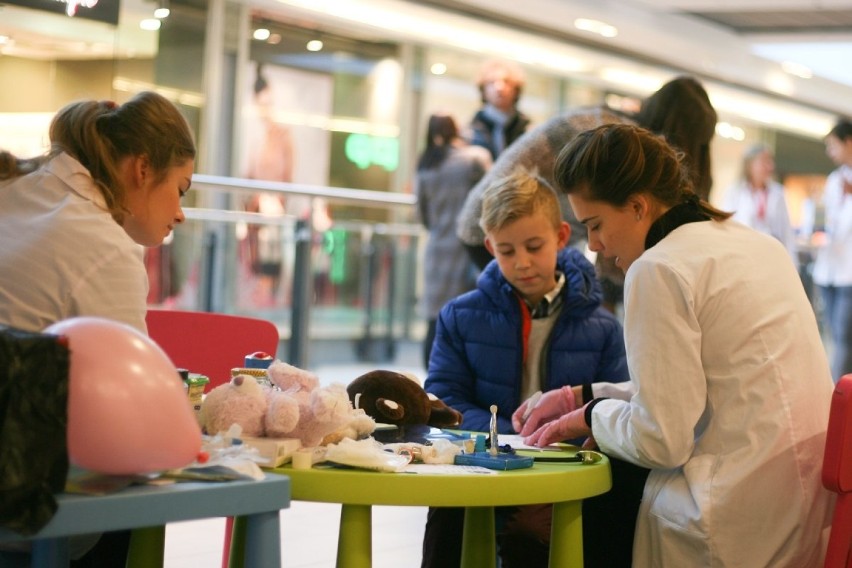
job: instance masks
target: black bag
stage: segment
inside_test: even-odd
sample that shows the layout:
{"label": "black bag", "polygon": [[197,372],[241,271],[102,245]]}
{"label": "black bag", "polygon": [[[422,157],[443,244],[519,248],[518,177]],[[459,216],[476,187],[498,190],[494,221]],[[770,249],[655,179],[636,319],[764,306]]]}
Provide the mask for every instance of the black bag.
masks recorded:
{"label": "black bag", "polygon": [[69,467],[66,442],[69,364],[69,353],[66,341],[55,335],[27,332],[0,325],[0,525],[26,536],[37,533],[55,514],[57,507],[54,494],[63,491]]}

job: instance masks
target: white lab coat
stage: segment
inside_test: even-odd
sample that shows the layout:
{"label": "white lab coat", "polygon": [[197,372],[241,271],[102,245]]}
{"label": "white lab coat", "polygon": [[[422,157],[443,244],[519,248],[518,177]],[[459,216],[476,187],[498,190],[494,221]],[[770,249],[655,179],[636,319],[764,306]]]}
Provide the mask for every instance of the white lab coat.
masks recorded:
{"label": "white lab coat", "polygon": [[652,469],[647,481],[635,532],[634,567],[821,567],[834,497],[822,487],[820,475],[826,428],[833,385],[815,317],[793,266],[780,242],[732,221],[690,223],[679,227],[646,252],[627,270],[625,286],[625,338],[633,391],[628,400],[602,400],[592,411],[592,432],[598,444],[607,453]]}
{"label": "white lab coat", "polygon": [[143,259],[143,251],[112,218],[87,169],[63,152],[36,172],[0,184],[0,319],[0,323],[31,331],[40,331],[52,323],[75,316],[97,316],[122,321],[146,333],[145,317],[148,281]]}
{"label": "white lab coat", "polygon": [[784,188],[780,183],[770,179],[766,193],[765,213],[761,217],[759,210],[758,198],[756,193],[747,182],[741,181],[728,191],[723,208],[734,213],[733,218],[750,227],[761,232],[775,237],[784,245],[794,263],[798,267],[798,250],[795,234],[791,225]]}
{"label": "white lab coat", "polygon": [[826,182],[823,198],[825,210],[825,222],[826,242],[817,252],[813,273],[815,283],[822,286],[852,286],[852,195],[844,194],[843,183],[844,176],[852,183],[852,166],[842,166],[830,174]]}

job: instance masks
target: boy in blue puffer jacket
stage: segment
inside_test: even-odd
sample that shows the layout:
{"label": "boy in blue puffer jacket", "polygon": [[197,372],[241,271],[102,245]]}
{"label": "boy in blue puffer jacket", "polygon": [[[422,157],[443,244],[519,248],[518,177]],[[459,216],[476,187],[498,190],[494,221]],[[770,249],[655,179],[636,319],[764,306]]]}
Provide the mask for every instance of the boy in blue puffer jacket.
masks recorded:
{"label": "boy in blue puffer jacket", "polygon": [[[480,224],[485,234],[485,246],[494,257],[478,278],[477,289],[449,301],[440,312],[424,388],[464,415],[461,429],[488,432],[492,403],[498,407],[498,431],[513,434],[511,415],[532,393],[569,386],[578,388],[593,382],[620,382],[629,380],[621,326],[613,315],[600,306],[602,294],[593,266],[577,249],[567,248],[571,227],[563,220],[556,192],[542,177],[521,167],[484,190]],[[453,567],[459,564],[462,509],[430,509],[424,541],[423,567]],[[514,507],[499,537],[502,566],[516,566],[510,557],[514,532],[533,537],[546,565],[550,520],[550,506]],[[528,542],[521,546],[526,567],[537,565]]]}

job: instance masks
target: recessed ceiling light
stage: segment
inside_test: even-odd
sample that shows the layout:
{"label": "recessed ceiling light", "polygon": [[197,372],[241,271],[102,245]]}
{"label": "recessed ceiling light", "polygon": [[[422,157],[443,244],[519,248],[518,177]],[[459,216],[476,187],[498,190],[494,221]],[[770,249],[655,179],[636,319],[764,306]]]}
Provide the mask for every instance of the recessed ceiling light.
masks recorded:
{"label": "recessed ceiling light", "polygon": [[742,141],[745,139],[745,131],[741,128],[727,122],[721,121],[716,124],[715,130],[718,135],[724,138]]}
{"label": "recessed ceiling light", "polygon": [[322,41],[317,39],[307,41],[306,48],[308,51],[317,52],[322,50],[324,45]]}
{"label": "recessed ceiling light", "polygon": [[160,20],[151,18],[152,19],[145,19],[140,22],[140,28],[144,30],[151,31],[155,31],[161,28],[161,24]]}
{"label": "recessed ceiling light", "polygon": [[574,21],[575,28],[602,36],[608,38],[612,38],[617,36],[618,32],[617,28],[604,22],[598,20],[583,18],[579,18]]}
{"label": "recessed ceiling light", "polygon": [[809,79],[813,77],[813,73],[811,69],[805,65],[790,61],[783,61],[781,64],[783,70],[788,73],[795,76],[806,79]]}
{"label": "recessed ceiling light", "polygon": [[170,9],[165,7],[161,7],[154,10],[154,17],[158,19],[164,19],[168,17],[170,13]]}
{"label": "recessed ceiling light", "polygon": [[444,75],[447,71],[447,66],[442,63],[434,63],[430,68],[430,72],[435,75]]}
{"label": "recessed ceiling light", "polygon": [[259,28],[254,30],[253,35],[253,39],[261,41],[266,41],[270,36],[270,30],[266,28]]}

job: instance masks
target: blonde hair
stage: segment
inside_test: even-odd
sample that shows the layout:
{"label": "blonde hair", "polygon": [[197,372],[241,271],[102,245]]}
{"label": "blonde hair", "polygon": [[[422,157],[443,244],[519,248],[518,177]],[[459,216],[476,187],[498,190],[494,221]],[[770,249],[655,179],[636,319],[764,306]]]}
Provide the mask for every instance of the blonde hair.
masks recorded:
{"label": "blonde hair", "polygon": [[534,170],[519,166],[507,176],[498,180],[486,187],[483,193],[480,226],[485,233],[498,230],[519,219],[542,212],[550,222],[554,229],[558,230],[563,220],[558,197],[552,186]]}
{"label": "blonde hair", "polygon": [[744,152],[742,164],[742,176],[749,184],[753,183],[751,172],[751,167],[754,161],[764,154],[769,154],[774,160],[774,154],[770,146],[764,143],[756,143],[751,146]]}
{"label": "blonde hair", "polygon": [[515,86],[515,104],[519,99],[526,80],[525,74],[520,65],[513,61],[504,59],[487,59],[481,66],[478,72],[476,82],[480,92],[482,102],[486,102],[485,91],[486,84],[491,81],[493,76],[498,73],[504,73],[507,80],[512,82]]}
{"label": "blonde hair", "polygon": [[29,159],[19,159],[7,152],[0,153],[0,179],[9,179],[30,173],[63,151],[75,158],[88,170],[101,193],[113,218],[121,225],[127,212],[125,204],[126,192],[119,173],[119,162],[127,156],[146,156],[157,183],[165,178],[169,169],[196,157],[196,148],[189,125],[176,106],[159,94],[152,92],[141,92],[120,106],[111,101],[81,101],[68,104],[55,115],[49,129],[51,148],[45,156]]}

